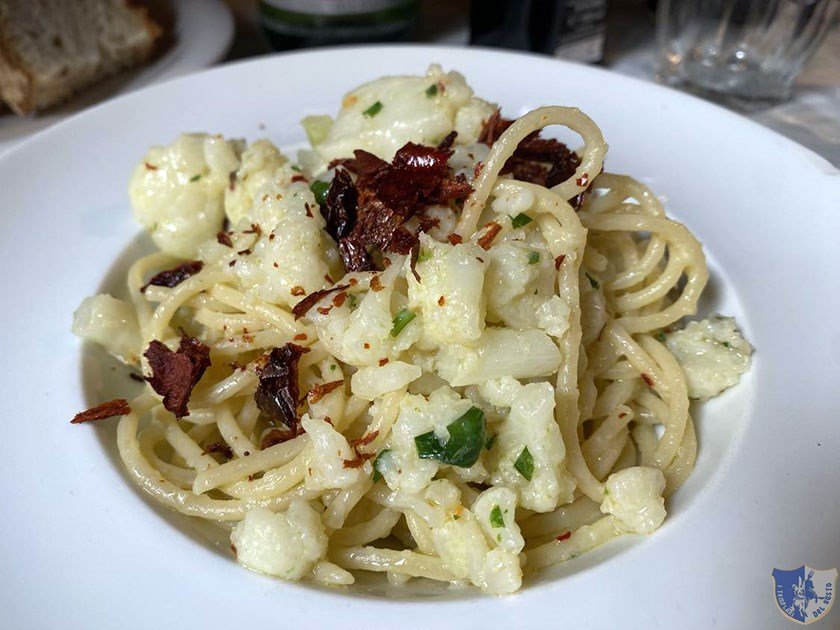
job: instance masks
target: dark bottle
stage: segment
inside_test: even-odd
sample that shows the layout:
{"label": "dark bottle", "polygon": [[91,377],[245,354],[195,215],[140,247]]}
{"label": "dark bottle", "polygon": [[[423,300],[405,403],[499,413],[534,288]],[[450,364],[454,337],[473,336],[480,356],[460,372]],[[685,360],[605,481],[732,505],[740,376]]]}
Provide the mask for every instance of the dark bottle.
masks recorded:
{"label": "dark bottle", "polygon": [[260,0],[261,24],[271,46],[278,50],[345,44],[405,41],[410,39],[416,24],[419,9],[417,0]]}
{"label": "dark bottle", "polygon": [[607,5],[607,0],[472,0],[470,10],[470,43],[474,45],[499,47],[543,53],[584,62],[597,62],[602,59]]}

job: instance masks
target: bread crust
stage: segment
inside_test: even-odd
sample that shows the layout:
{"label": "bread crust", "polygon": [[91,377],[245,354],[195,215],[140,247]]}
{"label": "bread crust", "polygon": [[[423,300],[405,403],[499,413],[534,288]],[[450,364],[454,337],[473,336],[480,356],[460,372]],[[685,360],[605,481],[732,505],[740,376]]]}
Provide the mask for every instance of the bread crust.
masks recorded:
{"label": "bread crust", "polygon": [[71,95],[124,69],[142,64],[148,60],[156,50],[156,43],[162,38],[163,30],[149,15],[148,7],[129,0],[123,0],[125,10],[131,13],[138,22],[144,34],[131,45],[122,50],[119,60],[110,59],[110,64],[100,39],[100,62],[96,72],[89,79],[80,83],[69,80],[63,81],[51,79],[47,84],[33,73],[8,37],[9,29],[4,26],[4,18],[0,14],[0,97],[17,115],[26,115],[62,102]]}

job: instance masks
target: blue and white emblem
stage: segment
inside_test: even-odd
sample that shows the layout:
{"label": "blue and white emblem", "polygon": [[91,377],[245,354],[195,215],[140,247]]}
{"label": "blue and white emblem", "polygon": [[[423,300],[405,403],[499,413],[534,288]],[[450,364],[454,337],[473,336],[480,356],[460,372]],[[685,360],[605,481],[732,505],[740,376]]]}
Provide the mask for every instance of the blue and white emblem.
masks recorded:
{"label": "blue and white emblem", "polygon": [[835,582],[838,576],[837,569],[819,570],[803,565],[797,569],[791,570],[773,569],[772,576],[774,580],[775,600],[781,612],[791,620],[804,625],[819,620],[828,613],[833,603],[835,595]]}

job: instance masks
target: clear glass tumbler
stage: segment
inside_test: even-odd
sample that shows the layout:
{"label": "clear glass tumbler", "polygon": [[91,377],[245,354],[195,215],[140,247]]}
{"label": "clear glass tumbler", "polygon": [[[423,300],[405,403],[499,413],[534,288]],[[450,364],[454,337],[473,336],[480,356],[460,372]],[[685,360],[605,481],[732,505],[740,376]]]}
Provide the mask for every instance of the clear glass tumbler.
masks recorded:
{"label": "clear glass tumbler", "polygon": [[839,0],[659,0],[657,18],[657,37],[660,78],[669,84],[685,84],[714,93],[733,96],[740,101],[779,101],[789,97],[794,79],[819,45],[832,22]]}

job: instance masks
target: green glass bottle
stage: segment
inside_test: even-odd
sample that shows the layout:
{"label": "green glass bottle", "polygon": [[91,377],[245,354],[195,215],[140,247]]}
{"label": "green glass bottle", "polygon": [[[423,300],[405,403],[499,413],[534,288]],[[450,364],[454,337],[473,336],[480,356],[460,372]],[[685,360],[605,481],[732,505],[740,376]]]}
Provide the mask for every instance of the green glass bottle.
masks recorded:
{"label": "green glass bottle", "polygon": [[278,50],[343,44],[406,41],[411,38],[419,12],[418,0],[261,0],[260,5],[262,27],[272,47]]}

